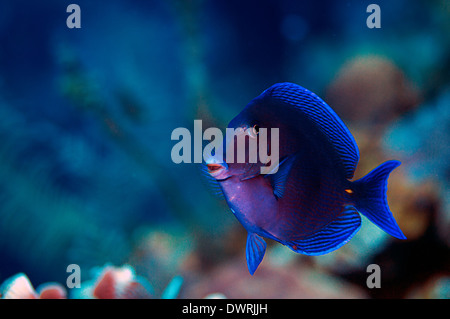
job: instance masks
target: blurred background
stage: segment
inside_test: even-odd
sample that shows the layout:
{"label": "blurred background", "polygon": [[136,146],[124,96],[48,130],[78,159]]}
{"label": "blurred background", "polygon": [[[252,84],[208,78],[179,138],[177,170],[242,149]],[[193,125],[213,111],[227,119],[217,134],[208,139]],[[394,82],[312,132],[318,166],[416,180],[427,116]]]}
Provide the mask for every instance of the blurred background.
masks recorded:
{"label": "blurred background", "polygon": [[[65,285],[67,264],[79,264],[83,281],[90,279],[89,270],[109,263],[118,266],[128,264],[151,285],[157,298],[175,275],[183,278],[179,298],[202,298],[215,292],[230,298],[450,298],[450,0],[414,1],[375,1],[381,8],[381,29],[369,29],[366,24],[368,1],[302,1],[286,0],[246,1],[163,0],[141,1],[75,1],[81,7],[81,30],[66,27],[68,1],[52,0],[40,1],[2,0],[0,10],[0,283],[17,273],[24,272],[35,286],[52,280]],[[363,218],[362,230],[346,245],[331,254],[314,257],[295,254],[287,248],[270,241],[266,257],[253,277],[248,274],[245,258],[246,232],[228,210],[225,202],[213,196],[195,164],[174,164],[170,158],[172,130],[178,127],[192,128],[194,119],[203,119],[203,129],[212,126],[223,128],[253,98],[275,82],[295,82],[318,94],[340,115],[356,139],[361,155],[355,178],[362,177],[385,160],[396,159],[404,163],[390,175],[388,196],[389,205],[408,240],[396,240]],[[366,267],[373,262],[381,266],[381,289],[368,289]]]}

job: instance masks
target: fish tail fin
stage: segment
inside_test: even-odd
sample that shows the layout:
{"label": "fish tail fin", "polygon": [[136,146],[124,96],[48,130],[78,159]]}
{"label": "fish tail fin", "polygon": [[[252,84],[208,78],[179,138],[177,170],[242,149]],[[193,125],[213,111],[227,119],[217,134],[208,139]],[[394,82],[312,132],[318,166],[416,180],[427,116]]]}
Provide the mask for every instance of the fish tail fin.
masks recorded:
{"label": "fish tail fin", "polygon": [[398,161],[392,160],[382,164],[364,177],[352,183],[354,202],[356,209],[384,231],[393,236],[400,239],[406,239],[395,220],[392,213],[389,208],[386,193],[389,174],[402,163]]}

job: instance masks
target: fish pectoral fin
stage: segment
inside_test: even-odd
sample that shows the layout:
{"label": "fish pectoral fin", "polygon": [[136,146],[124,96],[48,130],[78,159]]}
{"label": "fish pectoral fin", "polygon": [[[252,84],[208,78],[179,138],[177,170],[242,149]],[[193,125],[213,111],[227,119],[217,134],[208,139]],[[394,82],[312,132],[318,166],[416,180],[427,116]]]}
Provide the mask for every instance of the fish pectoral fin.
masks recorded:
{"label": "fish pectoral fin", "polygon": [[357,232],[361,226],[361,218],[355,207],[348,206],[336,219],[317,232],[303,239],[284,243],[295,252],[310,255],[323,255],[339,248],[348,242]]}
{"label": "fish pectoral fin", "polygon": [[269,179],[272,186],[274,195],[278,199],[282,197],[284,193],[287,179],[294,162],[295,162],[296,156],[294,155],[290,155],[283,159],[269,174],[264,177]]}
{"label": "fish pectoral fin", "polygon": [[247,261],[248,269],[252,276],[256,270],[261,262],[264,256],[267,245],[263,238],[258,235],[254,233],[248,233],[246,248],[246,257]]}

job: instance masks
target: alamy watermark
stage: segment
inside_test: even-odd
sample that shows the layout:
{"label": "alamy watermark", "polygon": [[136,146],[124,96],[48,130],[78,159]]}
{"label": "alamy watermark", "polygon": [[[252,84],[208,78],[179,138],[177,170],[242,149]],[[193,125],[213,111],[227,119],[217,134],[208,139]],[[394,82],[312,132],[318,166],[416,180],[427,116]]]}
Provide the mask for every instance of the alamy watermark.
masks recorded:
{"label": "alamy watermark", "polygon": [[377,288],[381,288],[381,269],[379,265],[377,264],[371,264],[367,266],[366,272],[371,274],[367,277],[366,284],[369,289]]}
{"label": "alamy watermark", "polygon": [[69,289],[76,288],[81,288],[81,269],[79,265],[77,264],[71,264],[67,266],[66,271],[68,273],[70,273],[66,281],[66,284]]}
{"label": "alamy watermark", "polygon": [[[81,28],[81,7],[77,4],[69,4],[66,9],[66,12],[71,14],[66,18],[66,24],[68,28],[72,29],[76,28],[77,29]],[[367,17],[366,22],[367,27],[371,29],[376,28],[381,28],[381,10],[379,4],[369,4],[367,7],[366,12],[371,14]],[[449,6],[446,1],[443,5],[446,10],[449,10]]]}
{"label": "alamy watermark", "polygon": [[[369,264],[366,269],[366,272],[369,274],[366,280],[366,286],[370,289],[377,288],[381,288],[381,267],[377,264]],[[66,286],[70,289],[77,288],[81,288],[81,267],[77,264],[71,264],[66,267],[66,272],[71,274],[67,278],[66,282]]]}
{"label": "alamy watermark", "polygon": [[77,4],[71,4],[67,6],[66,11],[66,12],[71,14],[67,17],[66,22],[67,27],[71,29],[76,28],[81,28],[81,9],[79,5]]}
{"label": "alamy watermark", "polygon": [[[201,163],[204,161],[208,163],[261,163],[260,174],[273,174],[277,172],[279,160],[279,128],[261,128],[256,125],[249,127],[244,126],[236,128],[226,128],[225,140],[221,130],[214,127],[207,128],[203,133],[202,124],[202,120],[194,120],[193,139],[190,131],[186,128],[180,127],[173,130],[171,136],[172,140],[180,141],[174,145],[171,152],[171,158],[174,163]],[[203,141],[210,141],[203,149]],[[270,133],[270,145],[269,142],[269,131]],[[225,159],[224,156],[224,147],[225,149]]]}
{"label": "alamy watermark", "polygon": [[371,29],[376,28],[378,29],[381,28],[381,9],[379,5],[377,4],[369,4],[366,10],[367,13],[372,13],[367,17],[366,22],[367,27]]}

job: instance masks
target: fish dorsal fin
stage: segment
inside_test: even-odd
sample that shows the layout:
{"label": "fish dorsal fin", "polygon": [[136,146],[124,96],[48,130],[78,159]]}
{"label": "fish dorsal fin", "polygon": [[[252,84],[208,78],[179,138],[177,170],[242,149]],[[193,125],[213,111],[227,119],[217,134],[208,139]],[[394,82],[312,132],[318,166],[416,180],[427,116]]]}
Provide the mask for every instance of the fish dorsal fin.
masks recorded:
{"label": "fish dorsal fin", "polygon": [[324,132],[333,146],[340,158],[345,169],[346,178],[350,179],[353,177],[356,166],[359,160],[359,153],[357,145],[353,137],[348,129],[342,121],[332,109],[320,98],[312,92],[298,85],[291,83],[278,83],[265,90],[262,95],[267,95],[273,98],[280,100],[297,109],[304,114]]}
{"label": "fish dorsal fin", "polygon": [[361,226],[361,219],[359,214],[354,207],[348,205],[344,210],[337,218],[320,230],[302,239],[284,243],[288,246],[295,252],[310,255],[323,255],[339,248],[348,242],[357,232]]}
{"label": "fish dorsal fin", "polygon": [[[287,179],[289,175],[289,173],[296,158],[296,155],[290,155],[282,160],[276,167],[268,174],[264,176],[269,179],[275,196],[278,199],[282,197],[284,193]],[[274,174],[275,168],[277,170]]]}
{"label": "fish dorsal fin", "polygon": [[263,238],[258,235],[254,233],[248,233],[246,248],[246,257],[247,261],[248,269],[252,276],[256,270],[261,262],[264,256],[267,245]]}

